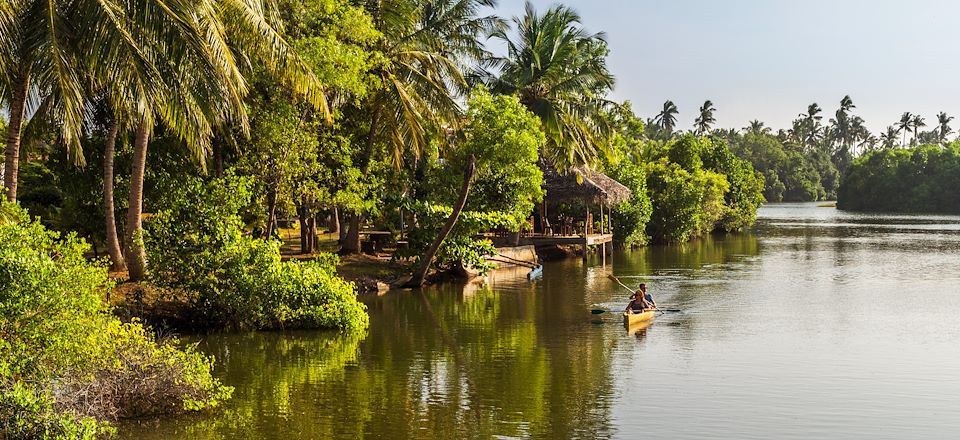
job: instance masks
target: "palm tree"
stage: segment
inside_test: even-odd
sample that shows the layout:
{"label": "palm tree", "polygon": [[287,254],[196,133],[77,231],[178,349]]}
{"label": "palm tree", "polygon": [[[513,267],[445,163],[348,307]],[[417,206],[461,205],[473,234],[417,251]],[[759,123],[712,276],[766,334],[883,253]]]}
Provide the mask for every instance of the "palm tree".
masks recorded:
{"label": "palm tree", "polygon": [[906,147],[906,134],[910,131],[912,122],[914,118],[913,114],[909,112],[904,112],[901,117],[897,124],[897,130],[902,133],[902,138],[901,147]]}
{"label": "palm tree", "polygon": [[499,75],[487,74],[487,81],[493,90],[502,93],[517,94],[525,107],[540,118],[548,141],[542,155],[563,172],[580,165],[593,166],[606,148],[610,128],[604,115],[610,103],[604,97],[613,88],[614,80],[606,65],[607,46],[602,33],[592,34],[583,29],[580,16],[569,7],[555,5],[540,15],[528,1],[524,16],[513,18],[514,38],[504,28],[493,32],[493,38],[505,42],[507,49],[507,56],[488,60],[487,67],[499,70]]}
{"label": "palm tree", "polygon": [[[380,80],[381,87],[369,96],[363,108],[369,112],[370,120],[366,135],[364,153],[358,164],[362,174],[366,174],[372,162],[378,140],[384,140],[395,168],[400,168],[407,152],[417,158],[427,145],[431,134],[440,139],[446,138],[442,130],[459,125],[461,111],[456,99],[468,88],[465,73],[471,63],[492,58],[480,41],[480,35],[493,34],[504,29],[502,20],[492,15],[482,16],[481,11],[495,6],[496,0],[367,0],[365,6],[383,37],[376,48],[385,61],[371,73]],[[362,213],[352,213],[341,252],[349,253],[360,252],[359,231]]]}
{"label": "palm tree", "polygon": [[855,134],[853,129],[853,125],[851,122],[850,111],[856,107],[853,103],[849,95],[845,95],[842,99],[839,107],[835,114],[835,118],[830,121],[834,129],[834,139],[840,141],[840,149],[849,149],[849,146],[853,143]]}
{"label": "palm tree", "polygon": [[674,127],[676,126],[678,110],[675,104],[672,101],[668,100],[663,104],[663,110],[658,114],[654,120],[656,125],[660,127],[660,128],[667,138],[672,137]]}
{"label": "palm tree", "polygon": [[102,24],[95,21],[82,21],[92,19],[74,2],[27,0],[7,0],[0,11],[0,78],[2,97],[8,104],[8,120],[5,155],[4,184],[7,200],[12,202],[16,201],[22,129],[25,123],[28,103],[39,101],[41,91],[55,96],[59,105],[50,110],[56,112],[62,142],[72,147],[77,146],[83,123],[83,100],[79,78],[80,62],[78,58],[82,56],[75,48],[77,27],[86,28]]}
{"label": "palm tree", "polygon": [[808,106],[807,112],[799,115],[800,119],[799,124],[795,124],[795,132],[798,127],[800,131],[796,133],[799,141],[805,146],[811,149],[815,147],[821,131],[820,121],[822,120],[822,116],[818,115],[822,112],[822,108],[817,103],[813,103]]}
{"label": "palm tree", "polygon": [[918,133],[920,128],[926,126],[925,119],[919,115],[914,115],[910,122],[910,126],[911,126],[913,130],[914,136],[912,143],[916,143],[918,140]]}
{"label": "palm tree", "polygon": [[765,126],[765,123],[759,120],[750,120],[748,126],[744,127],[744,130],[752,134],[762,135],[763,134],[771,134],[771,128]]}
{"label": "palm tree", "polygon": [[[262,8],[248,0],[219,0],[213,8],[187,1],[182,10],[175,10],[159,0],[139,0],[123,11],[137,23],[150,23],[141,29],[144,45],[141,49],[149,66],[143,67],[121,62],[93,71],[101,83],[114,120],[132,128],[135,138],[125,239],[126,262],[131,280],[141,280],[146,271],[146,260],[142,242],[142,199],[147,148],[155,123],[160,122],[184,141],[201,163],[208,152],[214,126],[233,122],[246,132],[247,120],[243,99],[248,89],[238,59],[257,59],[269,70],[286,81],[292,91],[302,96],[325,114],[329,114],[321,86],[307,67],[290,49],[266,17]],[[120,48],[112,56],[119,59],[129,57],[131,48]],[[109,41],[90,44],[111,45]]]}
{"label": "palm tree", "polygon": [[880,137],[880,141],[884,148],[894,148],[896,144],[896,139],[899,135],[900,130],[893,126],[888,126],[885,131]]}
{"label": "palm tree", "polygon": [[941,145],[946,144],[947,136],[953,132],[953,131],[949,125],[955,117],[949,116],[944,112],[940,112],[937,116],[938,123],[937,134],[938,140]]}
{"label": "palm tree", "polygon": [[703,135],[709,132],[711,127],[716,121],[714,116],[715,108],[711,100],[707,100],[699,109],[699,115],[695,121],[695,131],[697,135]]}

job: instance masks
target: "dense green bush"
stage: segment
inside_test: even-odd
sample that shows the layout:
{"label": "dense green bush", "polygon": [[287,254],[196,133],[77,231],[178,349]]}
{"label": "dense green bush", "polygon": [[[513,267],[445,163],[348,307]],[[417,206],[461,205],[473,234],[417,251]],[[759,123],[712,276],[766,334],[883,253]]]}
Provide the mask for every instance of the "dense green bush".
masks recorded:
{"label": "dense green bush", "polygon": [[763,202],[764,178],[746,161],[735,156],[723,139],[685,135],[671,141],[659,154],[659,159],[647,164],[647,186],[653,209],[647,232],[656,242],[681,242],[719,230],[734,231],[752,225],[756,218],[756,211]]}
{"label": "dense green bush", "polygon": [[757,210],[765,201],[763,194],[764,186],[764,179],[761,173],[755,171],[752,165],[748,162],[735,156],[724,140],[717,138],[703,139],[700,154],[704,168],[725,176],[730,186],[729,191],[724,194],[725,211],[720,222],[720,227],[727,231],[735,231],[751,225],[755,222]]}
{"label": "dense green bush", "polygon": [[960,183],[960,144],[954,143],[943,147],[936,145],[924,145],[909,149],[885,149],[871,152],[854,161],[843,177],[838,194],[838,207],[845,210],[891,212],[931,212],[960,213],[960,192],[956,191]]}
{"label": "dense green bush", "polygon": [[328,328],[351,329],[366,327],[368,320],[364,305],[357,301],[353,285],[335,275],[336,257],[331,255],[309,262],[281,262],[279,242],[259,240],[243,233],[238,213],[251,198],[250,180],[229,176],[207,182],[197,178],[187,178],[168,191],[157,203],[159,210],[147,224],[145,240],[152,269],[151,280],[161,286],[191,293],[194,319],[207,325],[224,325],[242,328]]}
{"label": "dense green bush", "polygon": [[653,207],[653,211],[647,230],[650,236],[657,242],[684,242],[711,232],[724,215],[725,209],[723,202],[724,195],[729,189],[729,185],[724,176],[713,172],[702,170],[688,171],[679,165],[663,159],[649,164],[647,168],[647,183]]}
{"label": "dense green bush", "polygon": [[203,409],[214,406],[229,396],[231,389],[223,386],[210,375],[212,360],[190,349],[176,349],[177,340],[158,342],[137,322],[123,323],[111,315],[104,299],[111,286],[104,264],[88,262],[83,255],[90,247],[72,234],[63,237],[28,219],[24,211],[5,204],[3,211],[8,214],[0,224],[0,438],[90,438],[111,431],[106,422],[123,417]]}
{"label": "dense green bush", "polygon": [[629,246],[636,246],[646,244],[649,239],[647,232],[647,225],[651,217],[653,209],[650,197],[648,193],[646,172],[644,168],[629,161],[625,160],[609,171],[609,176],[631,189],[631,199],[614,207],[611,213],[611,222],[616,239]]}

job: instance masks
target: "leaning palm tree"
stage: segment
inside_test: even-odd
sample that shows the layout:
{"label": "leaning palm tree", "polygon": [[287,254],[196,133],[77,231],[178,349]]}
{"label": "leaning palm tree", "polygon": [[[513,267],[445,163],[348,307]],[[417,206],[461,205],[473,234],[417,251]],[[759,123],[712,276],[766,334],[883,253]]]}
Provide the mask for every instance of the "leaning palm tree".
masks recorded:
{"label": "leaning palm tree", "polygon": [[953,116],[949,116],[944,112],[940,112],[937,116],[938,123],[937,134],[938,140],[941,145],[946,144],[947,138],[953,131],[950,124],[954,118]]}
{"label": "leaning palm tree", "polygon": [[606,148],[610,128],[605,117],[605,109],[611,104],[604,97],[613,88],[614,80],[606,65],[607,47],[602,33],[592,34],[582,28],[580,15],[566,6],[554,6],[541,14],[527,1],[524,15],[513,19],[514,31],[500,30],[493,33],[492,38],[506,43],[507,56],[488,59],[487,66],[500,74],[485,74],[487,81],[495,92],[517,94],[522,104],[540,118],[548,141],[541,155],[562,171],[581,165],[593,166]]}
{"label": "leaning palm tree", "polygon": [[910,122],[910,127],[912,127],[913,132],[914,136],[912,142],[914,145],[919,139],[918,135],[919,133],[919,129],[926,126],[925,119],[919,115],[914,115]]}
{"label": "leaning palm tree", "polygon": [[672,137],[674,128],[676,126],[678,110],[677,106],[672,101],[668,100],[663,105],[661,112],[655,117],[654,122],[668,138]]}
{"label": "leaning palm tree", "polygon": [[[480,41],[480,37],[503,29],[503,21],[493,15],[480,15],[483,10],[495,6],[495,0],[369,0],[364,3],[382,37],[375,48],[385,60],[371,72],[381,85],[367,99],[363,106],[369,115],[364,154],[358,164],[362,174],[366,174],[373,160],[377,143],[384,143],[395,168],[400,168],[407,153],[418,158],[431,138],[446,139],[441,130],[459,125],[461,110],[456,100],[467,90],[466,72],[467,67],[490,57]],[[359,253],[359,230],[362,213],[352,213],[341,253]]]}
{"label": "leaning palm tree", "polygon": [[694,124],[695,128],[695,133],[698,135],[703,135],[709,132],[712,126],[716,121],[714,114],[716,110],[711,100],[706,100],[699,110],[699,115],[696,119]]}

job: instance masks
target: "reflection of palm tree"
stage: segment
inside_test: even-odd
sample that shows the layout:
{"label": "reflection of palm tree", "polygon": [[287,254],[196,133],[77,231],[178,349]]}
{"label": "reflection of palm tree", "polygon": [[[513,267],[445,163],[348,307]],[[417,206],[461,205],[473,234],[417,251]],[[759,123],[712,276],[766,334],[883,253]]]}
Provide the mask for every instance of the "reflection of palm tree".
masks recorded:
{"label": "reflection of palm tree", "polygon": [[502,29],[494,32],[492,37],[506,43],[507,55],[502,58],[491,58],[488,63],[500,71],[499,76],[488,73],[484,74],[492,89],[502,93],[518,94],[522,104],[541,119],[548,141],[543,153],[561,170],[580,165],[592,165],[599,159],[604,148],[609,125],[604,118],[606,108],[609,103],[604,97],[615,82],[606,65],[607,48],[603,34],[590,34],[581,27],[581,18],[576,12],[565,6],[555,6],[540,15],[528,1],[524,16],[514,18],[515,34]]}
{"label": "reflection of palm tree", "polygon": [[953,131],[949,125],[954,118],[954,117],[948,115],[944,112],[940,112],[937,116],[938,122],[937,135],[939,143],[942,145],[946,143],[947,136],[953,132]]}
{"label": "reflection of palm tree", "polygon": [[668,100],[663,105],[663,109],[656,117],[654,121],[657,126],[666,134],[666,137],[672,137],[674,127],[676,126],[678,110],[676,106],[672,101]]}
{"label": "reflection of palm tree", "polygon": [[703,135],[709,132],[710,128],[716,121],[714,116],[715,108],[711,100],[707,100],[699,110],[699,115],[695,121],[695,131],[697,135]]}

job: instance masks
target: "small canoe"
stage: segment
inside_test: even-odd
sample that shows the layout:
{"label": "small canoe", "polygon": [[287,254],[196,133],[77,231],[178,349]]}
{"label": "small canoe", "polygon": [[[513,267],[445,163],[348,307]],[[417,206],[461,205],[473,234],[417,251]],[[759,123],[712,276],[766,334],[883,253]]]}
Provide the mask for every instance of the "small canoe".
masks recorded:
{"label": "small canoe", "polygon": [[624,319],[624,324],[628,326],[628,327],[642,322],[646,322],[651,321],[656,317],[657,311],[655,310],[649,310],[639,313],[629,313],[625,312],[623,313]]}

